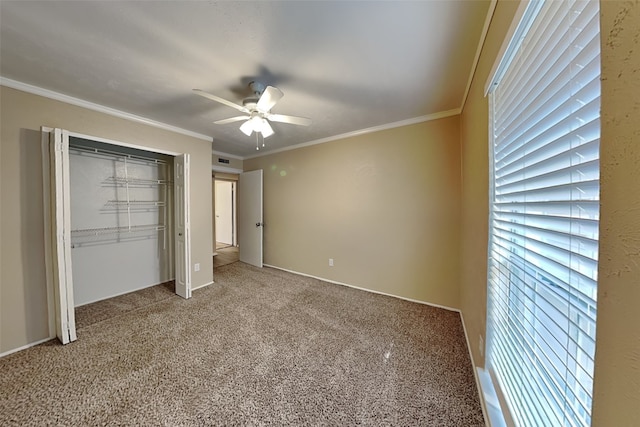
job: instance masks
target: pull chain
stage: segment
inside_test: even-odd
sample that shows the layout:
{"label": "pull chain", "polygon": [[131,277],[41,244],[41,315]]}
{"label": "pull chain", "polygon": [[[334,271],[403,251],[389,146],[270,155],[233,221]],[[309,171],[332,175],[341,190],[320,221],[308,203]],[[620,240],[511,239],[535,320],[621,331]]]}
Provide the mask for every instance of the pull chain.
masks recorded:
{"label": "pull chain", "polygon": [[256,136],[256,150],[258,150],[260,149],[259,142],[260,138],[259,135],[262,136],[262,147],[265,147],[264,138],[264,137],[261,132],[255,132]]}

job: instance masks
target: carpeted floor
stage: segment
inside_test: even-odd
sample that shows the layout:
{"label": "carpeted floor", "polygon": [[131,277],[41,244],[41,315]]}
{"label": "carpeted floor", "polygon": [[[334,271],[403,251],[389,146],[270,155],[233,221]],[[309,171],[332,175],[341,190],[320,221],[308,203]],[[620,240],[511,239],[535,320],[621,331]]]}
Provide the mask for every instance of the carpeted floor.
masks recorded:
{"label": "carpeted floor", "polygon": [[87,319],[78,331],[78,341],[64,347],[52,341],[0,359],[0,426],[50,425],[69,426],[120,425],[173,426],[246,425],[371,425],[484,426],[480,405],[460,320],[457,313],[326,283],[268,268],[260,270],[238,262],[217,269],[214,285],[195,291],[190,301],[173,296],[121,311],[119,315]]}
{"label": "carpeted floor", "polygon": [[81,306],[75,308],[75,319],[77,329],[81,329],[93,324],[109,319],[115,316],[123,315],[127,313],[159,302],[166,299],[175,297],[175,285],[173,281],[165,283],[97,302]]}

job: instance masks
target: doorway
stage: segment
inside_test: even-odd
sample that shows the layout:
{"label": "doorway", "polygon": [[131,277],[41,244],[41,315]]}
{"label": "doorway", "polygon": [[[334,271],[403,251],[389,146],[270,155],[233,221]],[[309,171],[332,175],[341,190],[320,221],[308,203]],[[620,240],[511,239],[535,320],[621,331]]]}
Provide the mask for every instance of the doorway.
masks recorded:
{"label": "doorway", "polygon": [[214,175],[214,213],[215,249],[213,262],[214,268],[233,263],[239,260],[239,255],[237,243],[237,175],[224,174],[224,178],[216,178]]}
{"label": "doorway", "polygon": [[215,222],[216,250],[232,246],[237,246],[237,242],[236,237],[237,233],[236,220],[236,195],[237,193],[235,181],[215,179]]}
{"label": "doorway", "polygon": [[[223,237],[217,238],[218,228],[218,209],[214,207],[214,224],[216,247],[213,260],[214,268],[237,261],[241,261],[260,268],[263,266],[263,229],[265,225],[263,221],[263,170],[257,170],[235,174],[224,172],[215,172],[213,176],[214,182],[213,187],[215,192],[218,187],[217,181],[230,181],[234,184],[231,188],[232,198],[232,212],[231,217],[233,221],[232,246],[228,246],[228,231],[220,230]],[[214,200],[217,205],[225,206],[229,201],[229,186],[218,194],[214,194]],[[219,202],[218,197],[226,199]],[[224,215],[219,213],[220,219]]]}

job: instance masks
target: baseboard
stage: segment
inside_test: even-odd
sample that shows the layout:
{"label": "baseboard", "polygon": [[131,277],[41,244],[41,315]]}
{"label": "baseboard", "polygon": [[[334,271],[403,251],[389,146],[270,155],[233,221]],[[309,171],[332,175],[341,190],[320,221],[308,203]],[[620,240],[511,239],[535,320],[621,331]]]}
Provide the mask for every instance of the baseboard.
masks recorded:
{"label": "baseboard", "polygon": [[215,283],[216,282],[212,281],[208,283],[206,283],[204,284],[196,287],[192,287],[192,291],[204,288],[210,285]]}
{"label": "baseboard", "polygon": [[1,353],[0,354],[0,358],[2,358],[9,355],[41,344],[56,338],[55,334],[54,336],[49,337],[17,348]]}
{"label": "baseboard", "polygon": [[344,283],[300,272],[276,266],[275,265],[263,264],[265,266],[294,274],[319,280],[330,283],[348,287],[372,293],[391,297],[401,299],[407,301],[430,306],[460,313],[459,309],[437,304],[396,295],[373,290]]}

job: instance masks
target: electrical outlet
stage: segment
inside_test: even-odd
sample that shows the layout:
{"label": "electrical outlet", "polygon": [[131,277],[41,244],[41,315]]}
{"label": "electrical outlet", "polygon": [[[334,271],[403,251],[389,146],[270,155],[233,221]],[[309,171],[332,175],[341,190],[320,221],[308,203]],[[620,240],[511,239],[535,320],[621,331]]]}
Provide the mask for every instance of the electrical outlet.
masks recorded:
{"label": "electrical outlet", "polygon": [[329,266],[333,267],[334,265],[334,260],[331,258],[329,258]]}
{"label": "electrical outlet", "polygon": [[196,272],[200,270],[200,265],[199,263],[195,263],[194,266],[194,271]]}
{"label": "electrical outlet", "polygon": [[479,348],[480,356],[483,357],[484,355],[484,340],[482,335],[479,335]]}

